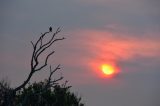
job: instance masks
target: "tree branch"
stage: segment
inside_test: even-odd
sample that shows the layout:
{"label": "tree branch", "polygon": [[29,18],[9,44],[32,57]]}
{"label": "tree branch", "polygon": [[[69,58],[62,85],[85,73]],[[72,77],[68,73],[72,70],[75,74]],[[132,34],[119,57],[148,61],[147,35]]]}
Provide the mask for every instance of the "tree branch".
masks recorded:
{"label": "tree branch", "polygon": [[[33,50],[31,60],[31,70],[26,80],[19,86],[14,89],[15,92],[21,89],[22,87],[23,89],[26,85],[28,83],[35,72],[38,71],[42,70],[43,68],[47,66],[48,60],[50,56],[55,52],[53,51],[47,55],[45,59],[44,64],[43,64],[39,66],[39,62],[40,63],[38,59],[39,58],[41,54],[43,54],[45,50],[49,48],[51,45],[57,41],[59,41],[65,39],[64,37],[62,38],[55,38],[56,35],[61,31],[59,26],[56,31],[52,34],[52,36],[49,40],[49,41],[44,44],[43,43],[44,37],[48,34],[53,32],[49,31],[48,31],[42,34],[35,43],[35,45],[31,40],[32,47],[33,45]],[[51,81],[51,77],[55,71],[56,72],[59,68],[60,70],[60,65],[59,65],[53,70],[51,70],[51,65],[50,68],[50,75],[48,79],[49,82],[47,83],[49,84],[53,83],[52,84],[64,78],[62,77],[60,77],[60,78],[53,81]]]}
{"label": "tree branch", "polygon": [[51,69],[51,65],[50,68],[50,74],[47,81],[45,88],[46,89],[49,87],[53,86],[55,84],[57,84],[55,83],[63,79],[62,75],[60,78],[59,78],[52,81],[52,78],[51,78],[53,74],[54,73],[60,69],[60,64],[58,65],[57,66],[54,70]]}

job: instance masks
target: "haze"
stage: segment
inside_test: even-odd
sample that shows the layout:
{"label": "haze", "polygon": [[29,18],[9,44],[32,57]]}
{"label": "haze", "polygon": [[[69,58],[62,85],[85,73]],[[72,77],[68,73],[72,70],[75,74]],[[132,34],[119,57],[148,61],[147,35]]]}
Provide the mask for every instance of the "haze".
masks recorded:
{"label": "haze", "polygon": [[[66,40],[58,42],[52,49],[55,49],[56,53],[50,58],[49,62],[53,67],[60,63],[63,67],[61,71],[57,73],[56,77],[63,75],[65,80],[69,80],[69,85],[73,85],[72,90],[81,96],[86,106],[160,106],[160,60],[160,3],[158,0],[13,0],[0,0],[0,11],[1,15],[0,22],[0,68],[1,66],[0,75],[0,79],[7,78],[11,84],[11,86],[15,86],[23,82],[30,70],[30,59],[32,51],[32,47],[30,41],[35,41],[42,32],[48,31],[48,29],[51,25],[55,30],[58,26],[62,27],[62,31],[59,36],[65,36]],[[101,63],[106,63],[110,62],[116,64],[120,69],[120,73],[116,76],[112,78],[103,78],[97,75],[97,69]],[[32,80],[33,81],[38,81],[47,77],[48,74],[47,69],[42,72],[36,74]]]}

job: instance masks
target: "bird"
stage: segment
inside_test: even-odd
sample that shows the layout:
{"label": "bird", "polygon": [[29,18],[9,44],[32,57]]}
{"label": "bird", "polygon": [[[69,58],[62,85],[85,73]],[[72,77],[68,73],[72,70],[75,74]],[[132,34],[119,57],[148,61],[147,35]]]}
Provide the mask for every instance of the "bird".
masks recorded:
{"label": "bird", "polygon": [[49,27],[49,31],[52,32],[52,27]]}

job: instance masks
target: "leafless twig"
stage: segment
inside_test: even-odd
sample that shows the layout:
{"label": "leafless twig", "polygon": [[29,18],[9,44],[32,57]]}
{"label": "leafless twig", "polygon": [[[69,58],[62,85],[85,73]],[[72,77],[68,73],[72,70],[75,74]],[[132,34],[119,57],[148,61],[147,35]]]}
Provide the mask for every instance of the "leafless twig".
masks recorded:
{"label": "leafless twig", "polygon": [[[32,47],[33,45],[33,50],[31,60],[31,70],[26,80],[19,86],[14,89],[15,92],[21,89],[22,87],[23,89],[30,80],[33,75],[36,71],[39,71],[46,67],[48,62],[49,57],[56,51],[53,51],[49,53],[48,54],[45,59],[44,62],[44,64],[40,65],[39,59],[40,55],[54,43],[58,41],[66,39],[64,37],[60,38],[55,38],[56,35],[61,31],[60,28],[56,28],[58,29],[53,33],[51,38],[50,38],[48,42],[44,43],[43,44],[44,37],[48,34],[53,32],[51,31],[50,31],[43,33],[35,43],[34,44],[31,40]],[[59,65],[53,70],[52,70],[50,65],[50,75],[48,79],[47,86],[50,84],[53,84],[62,79],[64,78],[62,77],[61,77],[58,79],[52,81],[51,78],[54,72],[56,72],[59,68],[60,70],[60,65]]]}

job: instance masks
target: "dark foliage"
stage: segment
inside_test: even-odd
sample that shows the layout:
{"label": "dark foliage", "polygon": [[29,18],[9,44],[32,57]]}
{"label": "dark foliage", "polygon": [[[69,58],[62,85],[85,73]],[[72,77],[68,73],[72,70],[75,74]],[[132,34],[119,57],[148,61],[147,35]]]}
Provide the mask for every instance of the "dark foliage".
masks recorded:
{"label": "dark foliage", "polygon": [[30,85],[26,88],[25,88],[17,93],[16,98],[16,104],[20,106],[20,105],[25,106],[84,106],[84,104],[80,103],[81,99],[81,98],[76,95],[75,94],[70,92],[70,86],[66,86],[66,84],[58,85],[56,85],[47,89],[45,89],[46,82],[40,82],[38,83],[34,83]]}

